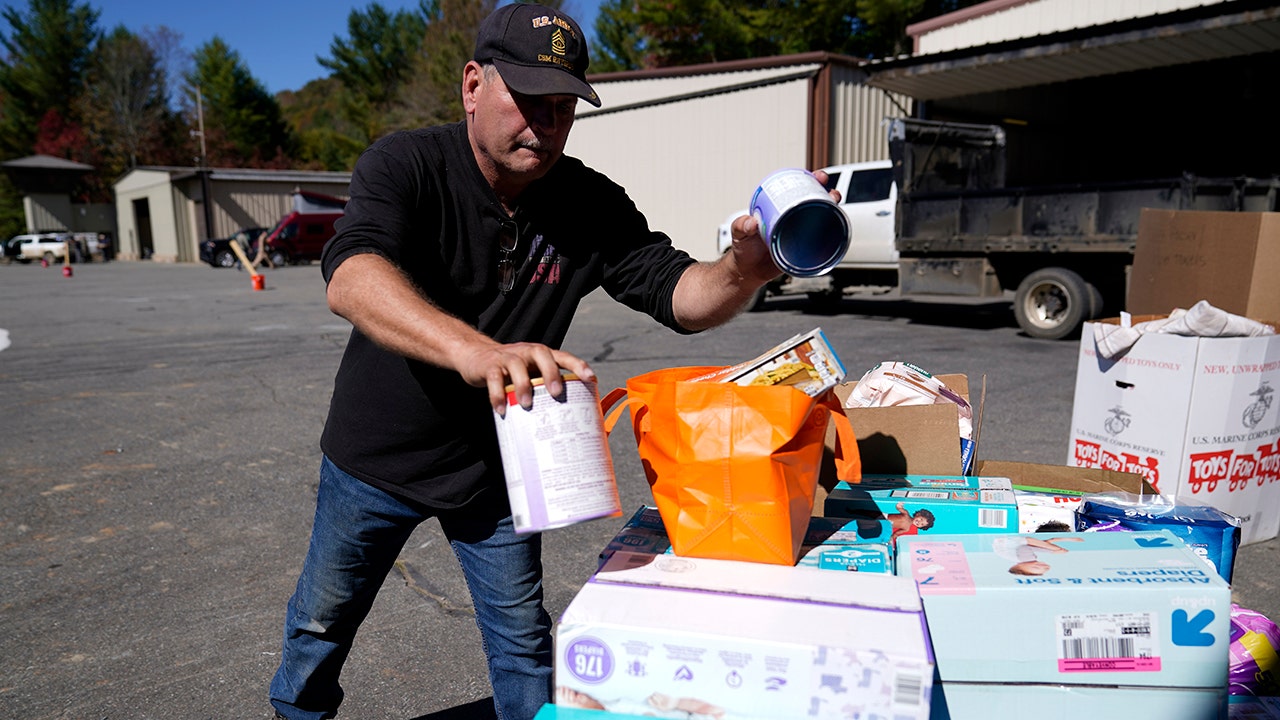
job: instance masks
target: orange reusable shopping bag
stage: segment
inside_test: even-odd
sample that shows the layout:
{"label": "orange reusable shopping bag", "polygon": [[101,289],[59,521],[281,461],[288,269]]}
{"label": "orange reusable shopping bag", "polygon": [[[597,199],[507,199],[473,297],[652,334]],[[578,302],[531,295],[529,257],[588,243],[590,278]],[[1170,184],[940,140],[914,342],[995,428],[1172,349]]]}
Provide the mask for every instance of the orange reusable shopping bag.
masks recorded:
{"label": "orange reusable shopping bag", "polygon": [[[848,420],[831,391],[816,399],[791,386],[741,386],[727,382],[689,382],[721,367],[682,367],[655,371],[628,379],[626,386],[609,392],[601,402],[606,430],[611,432],[623,409],[629,407],[640,458],[674,551],[678,555],[795,565],[811,517],[829,418],[835,422],[837,431],[836,465],[839,478],[857,483],[861,476],[856,441]],[[628,398],[622,405],[612,408],[624,395]]]}

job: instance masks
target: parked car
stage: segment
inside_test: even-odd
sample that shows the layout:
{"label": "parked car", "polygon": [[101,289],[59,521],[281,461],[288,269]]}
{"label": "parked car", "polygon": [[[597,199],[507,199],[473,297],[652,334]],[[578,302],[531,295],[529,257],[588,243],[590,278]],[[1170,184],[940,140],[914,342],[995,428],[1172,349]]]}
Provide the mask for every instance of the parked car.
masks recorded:
{"label": "parked car", "polygon": [[324,246],[336,233],[334,224],[343,214],[342,210],[319,212],[308,212],[292,211],[280,220],[275,227],[270,230],[267,239],[269,256],[273,264],[278,267],[287,264],[319,259]]}
{"label": "parked car", "polygon": [[229,238],[210,239],[201,243],[199,250],[200,260],[214,267],[221,267],[225,268],[234,267],[239,262],[230,245],[233,240],[239,242],[247,255],[252,259],[257,250],[256,244],[258,237],[269,229],[260,227],[247,227],[241,229]]}
{"label": "parked car", "polygon": [[20,262],[29,262],[42,259],[50,263],[63,260],[67,252],[67,242],[70,237],[69,233],[55,232],[46,232],[42,233],[30,233],[17,235],[9,240],[5,255],[9,255]]}

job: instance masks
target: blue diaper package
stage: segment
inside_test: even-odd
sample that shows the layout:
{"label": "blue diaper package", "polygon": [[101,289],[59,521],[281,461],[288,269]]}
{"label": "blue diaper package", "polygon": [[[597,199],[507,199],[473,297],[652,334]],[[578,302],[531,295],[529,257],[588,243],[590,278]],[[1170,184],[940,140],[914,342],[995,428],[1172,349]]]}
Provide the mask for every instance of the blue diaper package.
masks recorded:
{"label": "blue diaper package", "polygon": [[1076,513],[1076,531],[1143,531],[1163,529],[1168,530],[1178,537],[1199,556],[1211,564],[1225,581],[1231,582],[1236,552],[1241,540],[1240,520],[1210,506],[1179,504],[1162,496],[1138,495],[1127,493],[1106,493],[1085,496]]}

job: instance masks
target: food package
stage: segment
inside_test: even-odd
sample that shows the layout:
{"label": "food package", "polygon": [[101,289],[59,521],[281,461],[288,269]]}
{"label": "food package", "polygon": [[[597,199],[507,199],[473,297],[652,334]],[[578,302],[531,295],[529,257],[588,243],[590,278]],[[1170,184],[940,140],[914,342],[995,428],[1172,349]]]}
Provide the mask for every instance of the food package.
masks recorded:
{"label": "food package", "polygon": [[766,351],[752,360],[729,367],[707,375],[691,378],[692,381],[731,382],[741,386],[788,385],[796,387],[812,397],[816,397],[830,390],[844,380],[847,370],[819,327],[808,332],[796,335]]}
{"label": "food package", "polygon": [[951,390],[943,383],[925,370],[907,362],[892,361],[878,363],[860,379],[845,401],[845,406],[851,408],[862,408],[953,403],[958,407],[958,432],[961,446],[962,468],[971,468],[974,447],[973,434],[973,414],[971,406],[963,397]]}

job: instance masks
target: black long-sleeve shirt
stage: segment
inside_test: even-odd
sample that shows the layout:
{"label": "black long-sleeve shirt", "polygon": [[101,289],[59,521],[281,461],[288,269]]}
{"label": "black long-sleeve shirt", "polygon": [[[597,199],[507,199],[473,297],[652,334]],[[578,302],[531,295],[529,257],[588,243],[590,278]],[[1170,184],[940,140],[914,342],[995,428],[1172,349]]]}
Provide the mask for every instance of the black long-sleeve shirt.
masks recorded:
{"label": "black long-sleeve shirt", "polygon": [[[600,286],[614,298],[682,333],[672,311],[672,294],[680,275],[695,261],[650,227],[621,187],[567,155],[521,195],[515,216],[520,238],[511,257],[519,269],[514,288],[504,295],[499,288],[500,224],[509,218],[475,162],[463,122],[423,130],[393,134],[373,144],[359,159],[353,175],[346,212],[322,257],[322,271],[327,282],[338,265],[351,255],[375,251],[401,268],[433,303],[500,342],[536,342],[559,348],[581,299]],[[488,391],[467,385],[456,372],[418,362],[380,348],[357,329],[352,333],[335,380],[333,397],[321,442],[322,450],[339,468],[377,487],[436,508],[456,508],[481,496],[506,500]]]}

